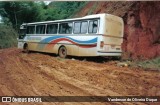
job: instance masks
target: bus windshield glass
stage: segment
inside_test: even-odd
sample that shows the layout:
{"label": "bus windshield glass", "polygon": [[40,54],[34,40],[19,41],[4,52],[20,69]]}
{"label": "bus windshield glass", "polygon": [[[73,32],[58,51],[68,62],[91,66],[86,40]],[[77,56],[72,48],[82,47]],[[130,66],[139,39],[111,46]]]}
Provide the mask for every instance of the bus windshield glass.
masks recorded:
{"label": "bus windshield glass", "polygon": [[19,39],[23,39],[26,33],[26,29],[20,29],[19,34]]}

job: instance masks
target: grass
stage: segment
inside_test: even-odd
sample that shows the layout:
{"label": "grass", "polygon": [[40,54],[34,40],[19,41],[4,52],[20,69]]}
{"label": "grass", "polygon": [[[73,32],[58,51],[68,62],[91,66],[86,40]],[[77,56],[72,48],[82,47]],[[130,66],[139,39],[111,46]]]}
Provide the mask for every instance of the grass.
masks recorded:
{"label": "grass", "polygon": [[156,70],[160,70],[160,57],[157,57],[157,58],[149,60],[141,61],[137,61],[131,64],[131,66],[136,67],[140,67],[146,69]]}

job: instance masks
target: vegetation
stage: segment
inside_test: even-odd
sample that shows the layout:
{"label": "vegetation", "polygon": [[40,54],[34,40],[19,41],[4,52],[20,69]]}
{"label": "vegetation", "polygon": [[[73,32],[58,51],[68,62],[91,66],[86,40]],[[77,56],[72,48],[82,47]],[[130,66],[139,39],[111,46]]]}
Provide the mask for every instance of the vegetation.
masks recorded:
{"label": "vegetation", "polygon": [[13,25],[15,29],[18,28],[19,28],[20,24],[25,23],[39,21],[55,20],[60,19],[65,19],[71,16],[73,13],[75,11],[85,4],[85,2],[51,2],[48,6],[43,2],[28,2],[22,1],[24,2],[0,2],[0,7],[3,9],[0,9],[0,13],[2,17],[7,18],[10,20]]}
{"label": "vegetation", "polygon": [[24,23],[34,22],[41,21],[56,20],[61,19],[65,19],[70,17],[77,11],[81,8],[83,7],[86,2],[82,1],[83,2],[77,2],[73,1],[67,2],[52,2],[48,5],[47,5],[42,1],[35,2],[33,1],[13,1],[11,2],[0,2],[0,16],[2,16],[2,19],[3,23],[0,23],[1,24],[0,27],[0,48],[5,48],[14,46],[16,41],[17,33],[21,24]]}
{"label": "vegetation", "polygon": [[145,69],[158,70],[160,70],[160,57],[157,58],[149,60],[141,61],[134,62],[132,65],[134,67],[141,67]]}
{"label": "vegetation", "polygon": [[86,2],[78,2],[75,1],[71,2],[51,2],[49,5],[48,9],[46,10],[45,17],[46,15],[45,20],[51,20],[64,19],[69,18],[76,12],[84,6]]}
{"label": "vegetation", "polygon": [[0,25],[0,49],[4,48],[13,47],[17,45],[17,40],[16,39],[18,35],[16,31],[10,26],[5,25],[1,24]]}

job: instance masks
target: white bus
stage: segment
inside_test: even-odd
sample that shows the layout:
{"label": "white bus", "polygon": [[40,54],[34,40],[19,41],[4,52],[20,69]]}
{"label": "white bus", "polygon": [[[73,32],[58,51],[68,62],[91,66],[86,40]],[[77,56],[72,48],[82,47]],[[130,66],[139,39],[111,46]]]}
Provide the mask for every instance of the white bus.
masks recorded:
{"label": "white bus", "polygon": [[113,15],[107,14],[94,14],[96,15],[91,15],[80,18],[67,19],[54,21],[37,22],[31,23],[26,23],[21,25],[20,30],[21,34],[19,35],[18,42],[18,48],[20,48],[24,50],[25,51],[30,51],[28,50],[35,51],[53,53],[57,54],[61,57],[64,58],[68,55],[77,56],[121,56],[122,51],[121,49],[121,45],[123,40],[123,36],[124,24],[122,18]]}

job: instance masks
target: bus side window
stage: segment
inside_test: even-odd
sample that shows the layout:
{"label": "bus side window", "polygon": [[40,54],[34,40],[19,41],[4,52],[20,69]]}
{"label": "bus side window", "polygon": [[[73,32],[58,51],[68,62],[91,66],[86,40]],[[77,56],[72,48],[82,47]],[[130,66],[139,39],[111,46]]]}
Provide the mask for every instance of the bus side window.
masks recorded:
{"label": "bus side window", "polygon": [[90,20],[89,23],[89,33],[97,33],[98,21],[96,20]]}
{"label": "bus side window", "polygon": [[58,24],[51,24],[47,25],[47,27],[46,34],[57,34],[58,28]]}
{"label": "bus side window", "polygon": [[88,23],[87,21],[83,21],[81,22],[75,22],[74,27],[74,32],[75,34],[82,33],[84,34],[87,33],[87,29],[88,25],[87,27]]}
{"label": "bus side window", "polygon": [[59,33],[62,34],[71,34],[72,32],[72,23],[61,23],[59,27],[60,27]]}
{"label": "bus side window", "polygon": [[35,26],[27,26],[27,34],[35,34]]}
{"label": "bus side window", "polygon": [[45,34],[45,25],[37,25],[36,28],[36,34]]}
{"label": "bus side window", "polygon": [[85,21],[81,23],[81,33],[87,33],[88,22],[86,21]]}
{"label": "bus side window", "polygon": [[80,31],[81,23],[79,22],[75,22],[74,25],[74,32],[75,34],[80,33]]}

